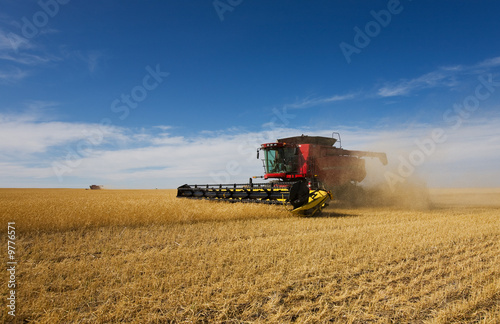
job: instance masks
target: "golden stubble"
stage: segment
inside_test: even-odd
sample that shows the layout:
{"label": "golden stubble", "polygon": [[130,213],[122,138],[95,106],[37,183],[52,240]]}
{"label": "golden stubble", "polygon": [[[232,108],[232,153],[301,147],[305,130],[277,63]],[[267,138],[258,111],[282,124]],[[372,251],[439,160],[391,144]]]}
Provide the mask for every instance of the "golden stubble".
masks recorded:
{"label": "golden stubble", "polygon": [[[368,323],[497,323],[500,319],[500,194],[499,190],[430,190],[431,203],[424,208],[409,208],[396,205],[349,207],[332,204],[321,217],[308,218],[292,216],[284,207],[253,204],[230,204],[175,198],[175,190],[88,190],[2,189],[0,193],[0,216],[3,225],[15,220],[18,234],[18,320],[40,323],[72,322],[89,323],[127,322],[158,323],[168,322],[225,323],[259,322],[266,323]],[[4,287],[1,298],[5,300],[8,290]],[[459,203],[467,197],[474,202]],[[2,244],[6,247],[6,237],[2,234]],[[1,320],[9,319],[4,311]]]}

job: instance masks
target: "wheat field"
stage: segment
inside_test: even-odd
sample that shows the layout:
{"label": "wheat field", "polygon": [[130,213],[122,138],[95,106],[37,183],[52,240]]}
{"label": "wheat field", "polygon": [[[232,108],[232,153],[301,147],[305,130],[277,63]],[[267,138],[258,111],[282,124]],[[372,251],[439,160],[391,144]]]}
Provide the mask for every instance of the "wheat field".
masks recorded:
{"label": "wheat field", "polygon": [[[173,190],[0,189],[1,241],[6,262],[7,222],[15,222],[16,232],[17,284],[16,317],[9,316],[4,306],[1,321],[44,323],[107,323],[126,322],[151,323],[500,323],[500,189],[431,189],[427,194],[392,200],[406,203],[360,205],[353,207],[335,202],[319,217],[297,217],[288,212],[287,207],[252,204],[231,204],[175,198]],[[6,301],[8,273],[2,270],[1,299]]]}

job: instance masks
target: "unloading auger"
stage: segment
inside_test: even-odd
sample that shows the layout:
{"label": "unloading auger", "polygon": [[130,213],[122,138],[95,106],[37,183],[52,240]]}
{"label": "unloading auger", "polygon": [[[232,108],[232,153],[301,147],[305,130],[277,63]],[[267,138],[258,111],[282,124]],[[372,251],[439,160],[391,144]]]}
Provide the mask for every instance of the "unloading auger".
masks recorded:
{"label": "unloading auger", "polygon": [[[305,135],[279,139],[274,143],[265,143],[256,151],[258,159],[262,150],[264,154],[263,162],[265,171],[263,178],[273,180],[266,183],[253,183],[252,178],[245,184],[229,184],[183,185],[177,188],[177,197],[191,198],[235,202],[249,202],[271,204],[289,204],[293,206],[292,212],[303,215],[314,215],[321,211],[333,197],[331,192],[342,188],[346,185],[354,185],[366,178],[365,161],[361,158],[366,157],[378,158],[382,164],[387,165],[387,158],[385,153],[346,150],[341,148],[340,134],[334,132],[331,138]],[[339,141],[339,147],[334,146]],[[333,136],[337,135],[338,139]]]}

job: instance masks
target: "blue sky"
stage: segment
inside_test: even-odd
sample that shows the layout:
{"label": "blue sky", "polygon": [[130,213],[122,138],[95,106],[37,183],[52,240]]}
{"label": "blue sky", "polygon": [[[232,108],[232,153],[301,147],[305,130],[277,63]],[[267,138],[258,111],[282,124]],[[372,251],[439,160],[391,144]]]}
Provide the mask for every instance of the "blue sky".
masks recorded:
{"label": "blue sky", "polygon": [[0,15],[0,187],[85,187],[94,183],[114,188],[174,188],[184,183],[240,182],[262,173],[262,163],[255,159],[255,150],[260,144],[280,137],[304,134],[330,136],[332,131],[341,131],[344,148],[385,151],[389,154],[390,165],[383,167],[367,161],[372,173],[367,181],[397,182],[414,178],[423,179],[429,186],[500,187],[500,41],[500,3],[493,1],[286,1],[217,0],[213,1],[97,1],[55,0],[25,1],[3,0]]}

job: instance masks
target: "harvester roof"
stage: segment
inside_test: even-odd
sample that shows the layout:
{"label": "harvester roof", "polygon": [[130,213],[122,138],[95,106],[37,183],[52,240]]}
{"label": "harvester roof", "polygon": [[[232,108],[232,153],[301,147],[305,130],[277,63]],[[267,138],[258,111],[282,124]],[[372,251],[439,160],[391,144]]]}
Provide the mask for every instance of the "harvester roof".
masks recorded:
{"label": "harvester roof", "polygon": [[297,136],[293,137],[278,139],[278,143],[297,144],[311,144],[329,146],[333,146],[337,141],[337,139],[333,138],[317,136],[300,135],[302,136]]}

